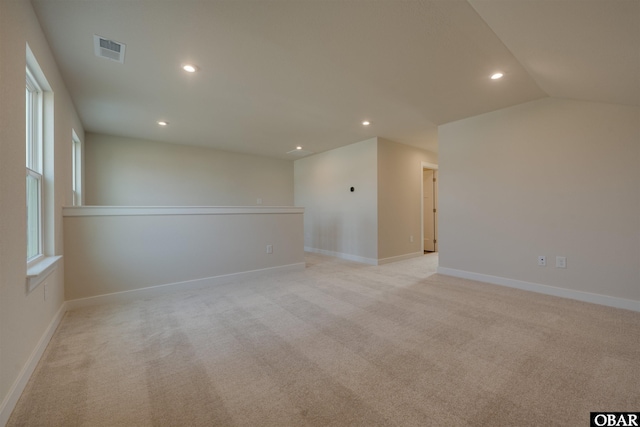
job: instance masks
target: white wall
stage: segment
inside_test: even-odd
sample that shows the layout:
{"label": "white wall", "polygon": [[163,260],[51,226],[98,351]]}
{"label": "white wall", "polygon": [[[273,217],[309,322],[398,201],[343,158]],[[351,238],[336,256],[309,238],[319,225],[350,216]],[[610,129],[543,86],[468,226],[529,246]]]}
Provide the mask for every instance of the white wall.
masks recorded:
{"label": "white wall", "polygon": [[[640,110],[635,107],[548,98],[444,125],[439,128],[440,184],[439,188],[440,226],[440,266],[449,269],[505,278],[632,301],[640,300]],[[555,268],[555,256],[567,256],[567,269]],[[537,266],[537,255],[547,255],[547,267]]]}
{"label": "white wall", "polygon": [[61,206],[72,203],[71,180],[71,146],[72,128],[84,139],[84,132],[31,6],[28,0],[0,1],[0,250],[0,426],[6,420],[26,380],[37,359],[36,355],[50,332],[52,326],[59,317],[64,298],[63,280],[64,270],[62,265],[48,278],[46,283],[27,295],[26,290],[25,152],[25,87],[26,43],[28,42],[54,93],[54,133],[53,168],[54,184],[48,193],[45,203],[49,206],[53,216],[46,233],[54,240],[47,245],[48,255],[64,255]]}
{"label": "white wall", "polygon": [[[305,207],[304,230],[304,244],[307,249],[335,255],[341,254],[347,258],[363,262],[376,263],[378,258],[377,201],[377,139],[374,138],[294,161],[294,188],[296,205]],[[354,187],[355,191],[350,193],[350,187]]]}
{"label": "white wall", "polygon": [[293,202],[293,161],[276,159],[234,153],[199,147],[87,133],[86,138],[85,172],[86,182],[85,201],[87,205],[136,206],[244,206],[255,205],[260,197],[264,206],[291,206]]}
{"label": "white wall", "polygon": [[[437,155],[417,148],[379,138],[378,137],[294,161],[295,201],[296,205],[305,207],[305,249],[358,261],[373,264],[383,263],[421,254],[421,206],[422,162],[437,163]],[[349,191],[352,186],[356,189],[353,193]],[[413,243],[409,240],[413,234]]]}
{"label": "white wall", "polygon": [[[286,208],[250,207],[238,209],[212,208],[104,208],[65,208],[65,238],[66,300],[72,300],[189,281],[206,282],[221,276],[256,271],[266,271],[289,266],[304,268],[303,233],[303,208]],[[266,245],[271,245],[274,252],[267,254]]]}
{"label": "white wall", "polygon": [[[438,159],[436,154],[410,146],[393,142],[382,138],[378,138],[378,252],[379,262],[390,261],[412,255],[422,255],[422,218],[421,214],[422,194],[422,162],[437,164]],[[409,239],[413,235],[413,242]]]}

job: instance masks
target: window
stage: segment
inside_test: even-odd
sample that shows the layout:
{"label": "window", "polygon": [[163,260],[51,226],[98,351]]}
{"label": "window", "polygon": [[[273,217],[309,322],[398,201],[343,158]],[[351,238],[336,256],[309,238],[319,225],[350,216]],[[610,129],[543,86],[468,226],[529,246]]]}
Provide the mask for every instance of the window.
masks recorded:
{"label": "window", "polygon": [[82,206],[82,144],[75,131],[72,131],[72,180],[73,202],[73,206]]}
{"label": "window", "polygon": [[43,149],[43,91],[30,70],[27,66],[26,75],[26,191],[27,213],[27,263],[31,264],[43,257],[43,161],[42,157]]}
{"label": "window", "polygon": [[54,184],[53,180],[54,160],[53,121],[53,93],[33,54],[27,45],[27,58],[25,96],[26,116],[26,215],[27,221],[26,244],[26,290],[28,294],[35,289],[57,268],[57,264],[61,257],[52,254],[55,247],[54,242],[53,217],[54,213],[53,202]]}

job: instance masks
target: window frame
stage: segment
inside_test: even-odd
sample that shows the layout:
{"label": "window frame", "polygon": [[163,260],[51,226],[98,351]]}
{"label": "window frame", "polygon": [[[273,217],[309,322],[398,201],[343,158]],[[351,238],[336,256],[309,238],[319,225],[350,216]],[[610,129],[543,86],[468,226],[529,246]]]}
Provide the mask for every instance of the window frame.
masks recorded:
{"label": "window frame", "polygon": [[82,144],[74,129],[72,129],[72,206],[82,206]]}
{"label": "window frame", "polygon": [[[36,217],[36,231],[30,229],[29,188],[28,183],[26,188],[27,230],[27,268],[32,266],[44,258],[44,178],[43,161],[44,137],[43,133],[44,113],[44,91],[27,63],[26,69],[25,116],[26,136],[25,140],[26,148],[26,177],[27,181],[31,178],[37,182],[37,206],[33,212]],[[36,248],[32,248],[30,244],[34,239]]]}
{"label": "window frame", "polygon": [[[26,275],[26,294],[30,293],[43,283],[57,267],[62,257],[54,255],[55,249],[55,209],[53,205],[55,189],[53,172],[55,167],[54,114],[54,93],[27,42],[26,47],[26,73],[27,77],[25,114],[26,132],[25,138],[27,173],[27,180],[35,178],[38,183],[38,206],[36,211],[38,215],[38,255],[28,258],[29,252],[25,253]],[[25,218],[29,210],[26,200],[25,205]],[[26,227],[25,239],[29,238]],[[32,91],[31,96],[28,89]]]}

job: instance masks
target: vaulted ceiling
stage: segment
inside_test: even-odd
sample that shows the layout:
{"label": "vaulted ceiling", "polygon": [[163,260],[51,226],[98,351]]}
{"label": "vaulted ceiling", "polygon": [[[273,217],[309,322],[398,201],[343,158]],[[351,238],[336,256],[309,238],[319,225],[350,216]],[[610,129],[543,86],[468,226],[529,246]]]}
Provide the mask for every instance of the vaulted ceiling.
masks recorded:
{"label": "vaulted ceiling", "polygon": [[[31,0],[86,130],[99,133],[200,146],[281,158],[292,158],[285,153],[299,146],[310,152],[320,152],[377,136],[437,152],[437,125],[548,96],[640,106],[640,0],[256,0]],[[94,56],[94,34],[127,45],[124,64]],[[180,68],[189,62],[200,69],[191,75]],[[498,70],[505,76],[494,81],[488,77]],[[169,121],[169,126],[158,127],[157,120]]]}

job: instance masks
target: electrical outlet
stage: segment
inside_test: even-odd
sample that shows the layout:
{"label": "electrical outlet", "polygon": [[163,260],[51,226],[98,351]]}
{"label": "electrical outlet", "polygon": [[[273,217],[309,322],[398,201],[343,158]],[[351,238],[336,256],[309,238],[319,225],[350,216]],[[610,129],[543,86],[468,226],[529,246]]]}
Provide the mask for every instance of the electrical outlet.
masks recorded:
{"label": "electrical outlet", "polygon": [[43,284],[43,295],[44,301],[46,301],[47,295],[47,282],[46,282],[44,283]]}
{"label": "electrical outlet", "polygon": [[411,241],[409,242],[414,242],[414,238],[413,235],[411,235],[409,240]]}
{"label": "electrical outlet", "polygon": [[256,204],[258,205],[262,205],[262,198],[257,198]]}
{"label": "electrical outlet", "polygon": [[538,266],[546,266],[546,256],[538,256]]}
{"label": "electrical outlet", "polygon": [[267,245],[266,248],[266,253],[268,254],[272,254],[273,252],[273,245]]}
{"label": "electrical outlet", "polygon": [[556,268],[566,268],[566,257],[562,256],[556,256]]}

